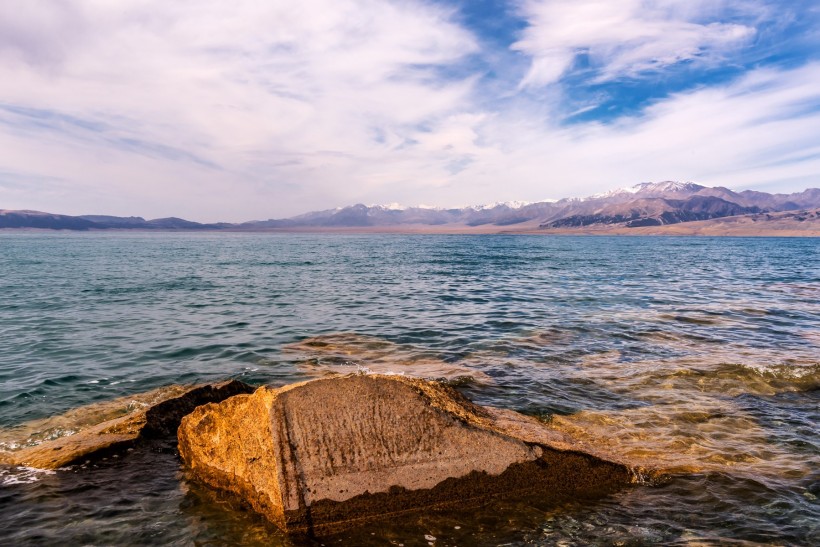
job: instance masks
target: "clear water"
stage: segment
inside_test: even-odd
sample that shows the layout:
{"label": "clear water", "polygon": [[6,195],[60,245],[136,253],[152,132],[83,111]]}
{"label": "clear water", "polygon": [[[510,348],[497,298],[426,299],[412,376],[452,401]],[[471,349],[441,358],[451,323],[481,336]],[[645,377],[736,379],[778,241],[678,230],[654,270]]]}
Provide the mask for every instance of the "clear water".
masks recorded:
{"label": "clear water", "polygon": [[[531,500],[499,502],[477,510],[412,515],[367,526],[321,541],[326,544],[384,545],[713,544],[820,544],[820,239],[481,236],[62,233],[0,232],[0,449],[11,450],[75,431],[103,408],[138,404],[140,393],[172,384],[232,378],[277,385],[333,373],[365,369],[447,379],[476,402],[518,410],[637,464],[669,469],[669,479],[659,484],[636,486],[597,502],[553,507]],[[0,536],[5,544],[295,544],[256,516],[189,480],[174,453],[138,450],[127,457],[51,474],[16,468],[0,468]]]}

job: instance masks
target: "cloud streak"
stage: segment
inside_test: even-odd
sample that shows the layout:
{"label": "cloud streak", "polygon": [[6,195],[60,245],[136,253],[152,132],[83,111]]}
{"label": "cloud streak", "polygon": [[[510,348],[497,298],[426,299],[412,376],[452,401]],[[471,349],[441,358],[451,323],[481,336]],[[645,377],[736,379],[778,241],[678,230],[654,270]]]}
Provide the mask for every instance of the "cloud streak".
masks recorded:
{"label": "cloud streak", "polygon": [[[682,62],[713,64],[725,59],[726,54],[748,42],[755,35],[755,28],[741,24],[712,20],[729,8],[726,2],[705,2],[697,0],[624,0],[617,2],[601,0],[577,0],[569,3],[558,0],[524,0],[521,11],[528,24],[521,39],[511,46],[532,58],[530,70],[521,82],[521,86],[541,86],[556,82],[569,71],[580,57],[584,57],[596,74],[596,82],[636,76],[648,71],[657,71]],[[756,3],[746,2],[741,6],[749,14],[760,12]]]}

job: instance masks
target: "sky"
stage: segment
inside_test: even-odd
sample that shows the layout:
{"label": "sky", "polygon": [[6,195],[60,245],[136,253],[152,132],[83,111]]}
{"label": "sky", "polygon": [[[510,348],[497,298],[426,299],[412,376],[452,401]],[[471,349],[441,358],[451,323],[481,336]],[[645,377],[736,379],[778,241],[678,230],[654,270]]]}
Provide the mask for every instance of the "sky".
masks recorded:
{"label": "sky", "polygon": [[0,209],[29,209],[67,214],[106,214],[152,218],[175,216],[206,222],[278,218],[358,203],[451,206],[583,196],[649,181],[693,181],[704,185],[787,193],[820,186],[820,3],[810,0],[292,0],[3,0],[0,4]]}

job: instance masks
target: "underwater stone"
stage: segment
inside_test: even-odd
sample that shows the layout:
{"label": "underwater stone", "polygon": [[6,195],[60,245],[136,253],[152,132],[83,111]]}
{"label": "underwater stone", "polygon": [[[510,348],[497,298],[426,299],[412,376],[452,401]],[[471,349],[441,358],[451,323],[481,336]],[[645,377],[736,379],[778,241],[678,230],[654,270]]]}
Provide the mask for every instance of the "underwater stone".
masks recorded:
{"label": "underwater stone", "polygon": [[72,435],[62,437],[8,454],[9,461],[4,463],[43,469],[54,469],[95,460],[116,453],[133,446],[142,440],[162,438],[174,435],[182,418],[200,405],[222,401],[235,395],[251,393],[255,388],[239,381],[231,380],[225,382],[195,386],[177,395],[158,402],[143,410],[97,424]]}
{"label": "underwater stone", "polygon": [[305,382],[276,389],[261,386],[253,395],[240,395],[220,403],[201,406],[183,419],[178,432],[180,454],[195,478],[215,488],[236,494],[284,531],[319,536],[374,518],[424,508],[463,506],[502,496],[537,494],[540,499],[596,496],[609,493],[632,481],[628,467],[577,451],[577,447],[533,418],[510,411],[477,406],[446,385],[402,376],[351,375]]}

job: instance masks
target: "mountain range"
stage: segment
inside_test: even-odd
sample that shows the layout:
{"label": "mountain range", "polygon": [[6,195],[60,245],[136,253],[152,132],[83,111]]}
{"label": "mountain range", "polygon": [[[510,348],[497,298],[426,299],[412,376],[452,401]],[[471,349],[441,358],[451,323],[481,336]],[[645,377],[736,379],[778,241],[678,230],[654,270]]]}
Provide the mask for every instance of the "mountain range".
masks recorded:
{"label": "mountain range", "polygon": [[410,226],[456,230],[481,227],[496,231],[561,231],[595,228],[616,228],[621,229],[654,227],[748,215],[765,222],[769,214],[787,211],[805,211],[788,218],[816,220],[820,201],[820,188],[813,188],[790,194],[773,194],[748,190],[737,192],[721,187],[708,187],[690,182],[666,182],[645,183],[584,198],[570,198],[532,203],[512,202],[454,208],[442,208],[422,206],[408,207],[397,205],[368,205],[358,204],[341,208],[312,212],[289,218],[252,221],[241,223],[220,223],[204,224],[173,217],[149,220],[139,217],[121,217],[102,215],[72,216],[21,210],[0,210],[0,228],[27,228],[81,230],[99,229],[277,231],[360,229],[387,230]]}

